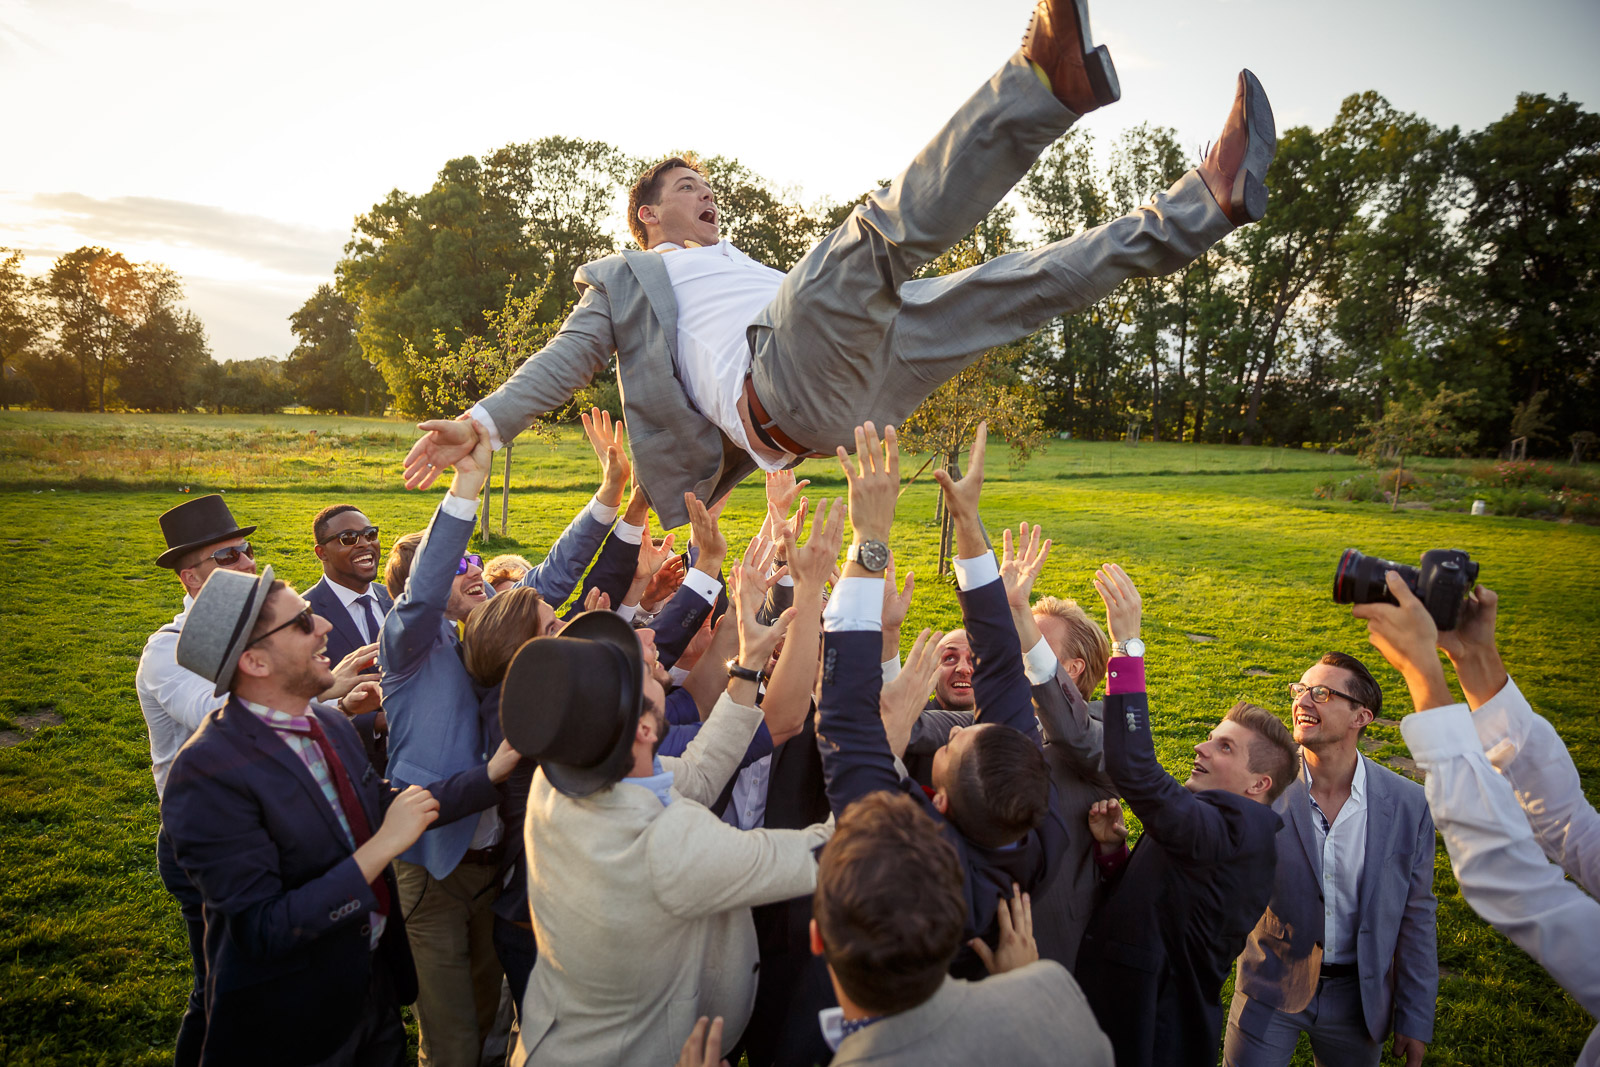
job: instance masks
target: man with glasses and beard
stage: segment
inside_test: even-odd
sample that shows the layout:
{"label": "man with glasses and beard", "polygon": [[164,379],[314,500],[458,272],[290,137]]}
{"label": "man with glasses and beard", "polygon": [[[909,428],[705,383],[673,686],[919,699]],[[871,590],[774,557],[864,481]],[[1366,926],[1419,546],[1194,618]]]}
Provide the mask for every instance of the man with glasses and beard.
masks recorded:
{"label": "man with glasses and beard", "polygon": [[1285,824],[1276,834],[1277,862],[1272,898],[1241,954],[1226,1034],[1224,1061],[1230,1067],[1287,1065],[1304,1030],[1318,1063],[1338,1067],[1378,1064],[1386,1035],[1393,1033],[1393,1053],[1411,1067],[1420,1064],[1431,1036],[1438,988],[1434,898],[1435,832],[1423,787],[1362,756],[1358,741],[1382,708],[1382,690],[1365,665],[1350,655],[1330,651],[1291,685],[1294,740],[1301,746],[1303,770],[1273,805]]}
{"label": "man with glasses and beard", "polygon": [[[380,533],[359,508],[349,503],[326,507],[313,518],[314,552],[322,563],[323,577],[303,595],[315,612],[330,623],[326,655],[335,663],[358,651],[375,665],[378,636],[393,600],[385,587],[377,581],[381,548]],[[382,708],[355,717],[353,722],[375,769],[382,775],[387,765],[387,724]]]}

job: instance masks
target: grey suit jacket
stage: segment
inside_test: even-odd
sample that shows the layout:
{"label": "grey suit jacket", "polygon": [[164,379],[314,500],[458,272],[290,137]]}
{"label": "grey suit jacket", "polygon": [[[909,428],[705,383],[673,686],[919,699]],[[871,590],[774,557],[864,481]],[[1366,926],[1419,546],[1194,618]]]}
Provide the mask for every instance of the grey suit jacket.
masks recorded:
{"label": "grey suit jacket", "polygon": [[[1431,1040],[1438,985],[1433,884],[1436,849],[1434,825],[1421,786],[1372,761],[1367,760],[1367,845],[1358,886],[1357,960],[1364,1018],[1371,1037],[1381,1041],[1390,1030],[1427,1042]],[[1238,959],[1236,991],[1285,1012],[1299,1012],[1308,1005],[1318,985],[1325,934],[1321,860],[1306,783],[1302,775],[1273,804],[1285,823],[1277,835],[1277,870],[1272,898]]]}
{"label": "grey suit jacket", "polygon": [[528,428],[539,415],[560,407],[606,366],[615,351],[625,418],[639,484],[644,488],[665,530],[689,521],[682,494],[690,490],[707,503],[718,498],[757,467],[754,461],[693,407],[677,375],[677,306],[668,273],[659,253],[627,250],[581,266],[574,277],[581,298],[554,338],[481,403],[505,442]]}
{"label": "grey suit jacket", "polygon": [[979,1064],[1003,1064],[1007,1067],[1043,1067],[1069,1063],[1083,1067],[1113,1067],[1112,1046],[1098,1025],[1079,986],[1063,966],[1047,959],[976,983],[948,977],[930,999],[912,1009],[887,1017],[843,1039],[832,1062],[833,1067],[856,1065],[905,1065],[913,1067],[972,1067]]}

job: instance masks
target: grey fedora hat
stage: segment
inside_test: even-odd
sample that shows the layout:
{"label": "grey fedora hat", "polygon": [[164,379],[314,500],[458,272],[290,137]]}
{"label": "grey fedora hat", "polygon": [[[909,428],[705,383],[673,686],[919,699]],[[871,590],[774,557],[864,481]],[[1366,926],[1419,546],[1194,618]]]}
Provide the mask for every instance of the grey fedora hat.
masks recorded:
{"label": "grey fedora hat", "polygon": [[274,578],[271,566],[264,566],[258,575],[248,575],[225,569],[217,569],[207,579],[187,616],[176,649],[176,659],[179,665],[216,683],[214,694],[220,696],[230,690],[238,661],[262,610]]}

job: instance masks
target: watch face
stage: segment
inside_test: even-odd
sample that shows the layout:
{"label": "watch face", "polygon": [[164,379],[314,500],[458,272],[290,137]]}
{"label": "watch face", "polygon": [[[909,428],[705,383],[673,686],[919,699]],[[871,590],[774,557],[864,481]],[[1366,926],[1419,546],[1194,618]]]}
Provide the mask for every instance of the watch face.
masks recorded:
{"label": "watch face", "polygon": [[1145,651],[1145,646],[1142,640],[1136,638],[1124,643],[1125,654],[1130,657],[1143,658]]}
{"label": "watch face", "polygon": [[867,540],[858,546],[855,559],[866,569],[870,571],[882,571],[886,569],[889,559],[889,552],[886,544],[876,540]]}

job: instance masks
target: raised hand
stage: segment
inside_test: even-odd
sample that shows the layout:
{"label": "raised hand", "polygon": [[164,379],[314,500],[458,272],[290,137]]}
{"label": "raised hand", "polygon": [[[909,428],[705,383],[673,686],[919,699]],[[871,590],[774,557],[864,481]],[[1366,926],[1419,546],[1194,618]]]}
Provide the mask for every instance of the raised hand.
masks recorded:
{"label": "raised hand", "polygon": [[1505,687],[1508,677],[1495,640],[1498,602],[1497,593],[1480,584],[1469,594],[1462,607],[1456,628],[1450,631],[1440,631],[1437,636],[1438,647],[1448,655],[1455,668],[1464,694],[1474,710]]}
{"label": "raised hand", "polygon": [[933,476],[943,491],[946,507],[952,518],[955,527],[958,557],[964,559],[976,558],[989,550],[979,516],[979,505],[984,477],[987,435],[987,421],[979,423],[970,451],[967,471],[961,479],[955,480],[946,469],[935,469]]}
{"label": "raised hand", "polygon": [[899,489],[899,453],[896,430],[891,426],[886,428],[881,444],[874,424],[869,421],[855,429],[856,455],[853,464],[842,445],[837,450],[838,460],[847,480],[850,518],[856,541],[876,540],[887,542],[891,532]]}
{"label": "raised hand", "polygon": [[1090,833],[1100,847],[1101,854],[1109,854],[1118,850],[1124,845],[1129,833],[1119,801],[1115,798],[1097,800],[1090,806],[1087,817]]}
{"label": "raised hand", "polygon": [[391,801],[378,832],[385,840],[387,846],[393,848],[396,855],[413,845],[427,828],[439,817],[439,802],[426,789],[412,784]]}
{"label": "raised hand", "polygon": [[1431,615],[1395,571],[1385,573],[1388,589],[1398,603],[1357,604],[1352,608],[1352,617],[1368,622],[1368,640],[1406,680],[1416,710],[1420,711],[1452,703],[1437,654],[1438,632]]}
{"label": "raised hand", "polygon": [[788,609],[770,626],[763,626],[759,620],[760,609],[770,588],[784,574],[782,569],[768,573],[776,548],[775,544],[758,536],[749,543],[741,560],[732,567],[730,577],[730,600],[735,611],[739,640],[739,664],[754,670],[761,670],[766,666],[794,615],[794,609]]}
{"label": "raised hand", "polygon": [[882,607],[882,628],[886,633],[900,630],[909,611],[914,595],[914,571],[907,572],[903,586],[897,589],[894,557],[891,551],[888,567],[885,572],[885,586]]}
{"label": "raised hand", "polygon": [[659,610],[664,603],[673,596],[683,581],[687,568],[685,559],[680,555],[674,555],[668,558],[646,584],[639,598],[639,607],[652,613]]}
{"label": "raised hand", "polygon": [[596,407],[580,415],[580,422],[601,464],[602,472],[602,484],[598,496],[603,504],[614,507],[621,502],[622,491],[632,473],[624,436],[624,423],[620,420],[613,422],[611,414]]}
{"label": "raised hand", "polygon": [[793,469],[774,472],[767,472],[765,476],[765,490],[769,514],[773,515],[775,522],[790,514],[800,491],[810,484],[809,479],[796,481]]}
{"label": "raised hand", "polygon": [[830,578],[838,558],[842,541],[844,511],[843,502],[836,498],[830,502],[825,500],[819,502],[813,520],[811,534],[804,546],[797,544],[798,530],[785,532],[783,538],[783,553],[788,561],[789,572],[795,583],[797,598],[803,591],[820,596],[823,587]]}
{"label": "raised hand", "polygon": [[380,684],[376,679],[368,678],[357,683],[337,704],[338,710],[348,717],[354,717],[378,710],[382,706],[383,696]]}
{"label": "raised hand", "polygon": [[1003,548],[1000,572],[1005,587],[1008,603],[1014,611],[1029,611],[1032,588],[1048,557],[1052,542],[1048,539],[1040,541],[1040,527],[1023,522],[1019,526],[1015,543],[1010,528],[1003,531]]}
{"label": "raised hand", "polygon": [[661,540],[652,540],[648,515],[646,515],[634,577],[635,581],[650,582],[669,560],[675,558],[673,550],[676,535],[670,532]]}
{"label": "raised hand", "polygon": [[1030,897],[1014,882],[1012,899],[1002,898],[997,913],[999,932],[997,948],[992,952],[980,937],[968,942],[991,974],[998,974],[1017,969],[1040,959],[1034,936]]}
{"label": "raised hand", "polygon": [[583,601],[583,608],[584,612],[599,610],[609,610],[611,606],[609,594],[603,591],[597,586],[591,586]]}
{"label": "raised hand", "polygon": [[714,577],[719,576],[727,553],[727,544],[721,531],[718,517],[706,508],[692,492],[685,492],[684,497],[691,523],[691,543],[699,549],[694,568]]}
{"label": "raised hand", "polygon": [[1124,570],[1118,564],[1106,563],[1094,573],[1093,583],[1107,609],[1107,627],[1114,642],[1127,642],[1139,637],[1142,606],[1140,594]]}
{"label": "raised hand", "polygon": [[475,443],[475,424],[468,416],[455,420],[427,420],[417,425],[424,433],[412,446],[403,462],[404,486],[408,489],[426,489],[432,486],[439,475],[473,451]]}
{"label": "raised hand", "polygon": [[938,666],[937,646],[945,634],[941,632],[924,629],[917,636],[902,668],[895,678],[883,685],[880,691],[880,715],[890,747],[896,757],[903,757],[915,722],[926,704]]}

